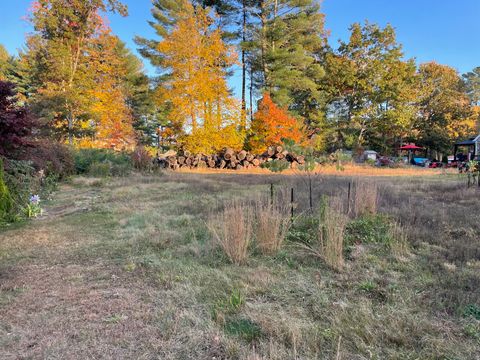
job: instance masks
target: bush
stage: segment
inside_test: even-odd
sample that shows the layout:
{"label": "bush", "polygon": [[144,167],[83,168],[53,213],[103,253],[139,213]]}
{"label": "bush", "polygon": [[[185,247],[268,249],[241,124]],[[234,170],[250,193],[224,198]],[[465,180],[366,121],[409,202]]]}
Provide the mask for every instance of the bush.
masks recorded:
{"label": "bush", "polygon": [[103,149],[81,149],[76,152],[74,157],[75,161],[75,169],[78,174],[88,174],[96,176],[126,176],[131,172],[132,168],[131,158],[128,154],[115,152],[111,150]]}
{"label": "bush", "polygon": [[290,168],[290,164],[287,160],[283,159],[280,160],[276,159],[275,160],[269,161],[262,164],[261,167],[269,170],[273,172],[279,173]]}
{"label": "bush", "polygon": [[142,171],[151,171],[153,168],[153,158],[145,147],[142,146],[138,146],[134,151],[131,156],[132,162],[135,169]]}
{"label": "bush", "polygon": [[0,223],[7,219],[11,212],[13,207],[13,200],[11,196],[10,192],[4,180],[4,171],[3,162],[0,158]]}
{"label": "bush", "polygon": [[209,217],[208,226],[217,244],[221,247],[232,263],[241,264],[245,262],[248,256],[248,248],[251,242],[252,228],[252,221],[253,219],[251,207],[237,202],[227,203],[224,209],[218,215]]}
{"label": "bush", "polygon": [[111,175],[111,167],[110,163],[107,162],[101,163],[96,162],[91,164],[88,173],[88,175],[95,177],[107,177]]}
{"label": "bush", "polygon": [[33,146],[28,149],[22,159],[28,161],[30,161],[35,170],[39,171],[43,171],[46,176],[55,176],[58,180],[63,179],[73,174],[75,170],[74,158],[72,150],[67,146],[63,144],[45,140],[43,141],[36,141]]}

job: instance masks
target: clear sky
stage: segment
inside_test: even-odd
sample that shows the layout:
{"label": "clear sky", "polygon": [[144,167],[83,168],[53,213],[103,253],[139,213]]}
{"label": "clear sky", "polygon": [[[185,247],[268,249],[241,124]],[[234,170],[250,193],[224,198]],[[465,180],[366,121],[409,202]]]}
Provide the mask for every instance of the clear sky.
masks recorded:
{"label": "clear sky", "polygon": [[[326,15],[326,28],[331,31],[330,42],[334,47],[339,39],[348,39],[348,27],[355,22],[369,21],[384,26],[389,23],[396,28],[399,42],[403,44],[406,57],[415,57],[419,63],[433,60],[454,67],[462,73],[469,71],[480,64],[480,0],[323,0],[323,11]],[[23,18],[32,0],[0,0],[0,41],[12,55],[23,45],[25,36],[31,29]],[[137,49],[132,39],[136,35],[151,37],[154,33],[147,23],[150,17],[151,0],[123,0],[129,7],[129,17],[110,16],[110,23],[114,32],[122,38],[132,50]],[[238,73],[230,82],[239,94]],[[155,70],[146,62],[146,69],[151,75],[155,74]]]}

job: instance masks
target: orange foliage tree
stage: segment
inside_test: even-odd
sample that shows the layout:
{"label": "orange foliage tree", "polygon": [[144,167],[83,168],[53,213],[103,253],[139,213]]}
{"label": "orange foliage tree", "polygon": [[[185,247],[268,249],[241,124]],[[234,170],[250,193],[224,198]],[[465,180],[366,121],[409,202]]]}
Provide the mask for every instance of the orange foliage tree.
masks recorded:
{"label": "orange foliage tree", "polygon": [[226,147],[241,148],[244,140],[245,117],[238,102],[232,98],[226,80],[228,68],[236,62],[235,50],[223,42],[221,31],[215,25],[214,19],[209,15],[209,11],[200,7],[195,7],[188,1],[184,0],[179,3],[180,10],[177,21],[171,32],[165,35],[157,47],[157,51],[162,54],[161,66],[168,71],[168,77],[159,90],[159,97],[161,102],[170,104],[171,111],[169,115],[172,122],[179,125],[186,132],[179,140],[180,145],[193,152],[211,153]]}
{"label": "orange foliage tree", "polygon": [[251,126],[251,136],[249,142],[252,151],[259,153],[265,151],[268,146],[282,144],[283,140],[291,140],[298,144],[303,142],[304,138],[303,130],[299,122],[293,117],[288,114],[287,110],[278,107],[273,101],[269,93],[265,93],[259,104],[258,110],[255,114]]}
{"label": "orange foliage tree", "polygon": [[120,44],[118,37],[110,35],[110,31],[105,30],[96,40],[90,54],[92,69],[95,73],[94,78],[95,84],[90,91],[92,119],[84,123],[85,128],[91,128],[94,136],[90,139],[85,138],[80,140],[79,147],[109,148],[117,151],[132,150],[135,146],[135,136],[132,124],[133,120],[132,113],[127,103],[128,92],[124,81],[128,71],[126,60],[119,55],[118,51]]}

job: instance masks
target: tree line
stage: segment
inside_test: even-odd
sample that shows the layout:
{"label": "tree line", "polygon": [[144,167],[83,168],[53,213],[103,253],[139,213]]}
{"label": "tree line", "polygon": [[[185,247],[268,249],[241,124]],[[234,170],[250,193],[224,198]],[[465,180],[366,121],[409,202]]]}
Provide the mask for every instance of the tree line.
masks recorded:
{"label": "tree line", "polygon": [[[0,47],[0,80],[15,84],[18,104],[26,107],[38,119],[36,132],[76,146],[130,150],[139,143],[152,147],[181,147],[193,152],[213,153],[225,147],[261,152],[268,146],[290,140],[320,152],[348,149],[358,151],[368,148],[392,155],[404,143],[413,141],[438,155],[450,153],[453,141],[476,134],[480,110],[480,66],[461,76],[454,68],[433,62],[417,65],[415,59],[406,59],[392,26],[381,27],[368,22],[352,24],[349,38],[334,47],[325,27],[325,17],[317,0],[154,0],[150,23],[157,35],[153,38],[137,37],[135,41],[142,56],[158,70],[158,76],[150,77],[143,71],[142,63],[111,30],[106,19],[109,12],[128,16],[127,7],[118,0],[38,0],[33,3],[29,15],[34,31],[28,35],[23,50],[14,58]],[[241,77],[241,99],[235,99],[227,81],[238,69]]]}

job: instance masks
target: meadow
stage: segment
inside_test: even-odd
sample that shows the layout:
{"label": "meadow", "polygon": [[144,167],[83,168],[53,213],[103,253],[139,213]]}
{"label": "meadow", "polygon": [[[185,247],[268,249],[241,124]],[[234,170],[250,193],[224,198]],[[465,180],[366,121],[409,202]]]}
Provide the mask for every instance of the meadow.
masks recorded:
{"label": "meadow", "polygon": [[[310,208],[308,175],[165,173],[106,178],[76,176],[63,183],[44,206],[44,214],[31,222],[14,224],[0,232],[0,358],[102,359],[479,359],[480,353],[480,260],[478,187],[466,188],[464,179],[454,175],[383,177],[312,175],[312,204]],[[228,256],[222,241],[238,240],[242,233],[250,239],[239,258]],[[265,243],[265,231],[279,240],[275,245]],[[270,203],[277,204],[275,216],[268,218]],[[361,211],[374,198],[373,209]],[[295,191],[292,216],[290,192]],[[348,201],[348,188],[355,189]],[[327,239],[338,241],[330,247]],[[327,243],[318,242],[325,234]]]}

